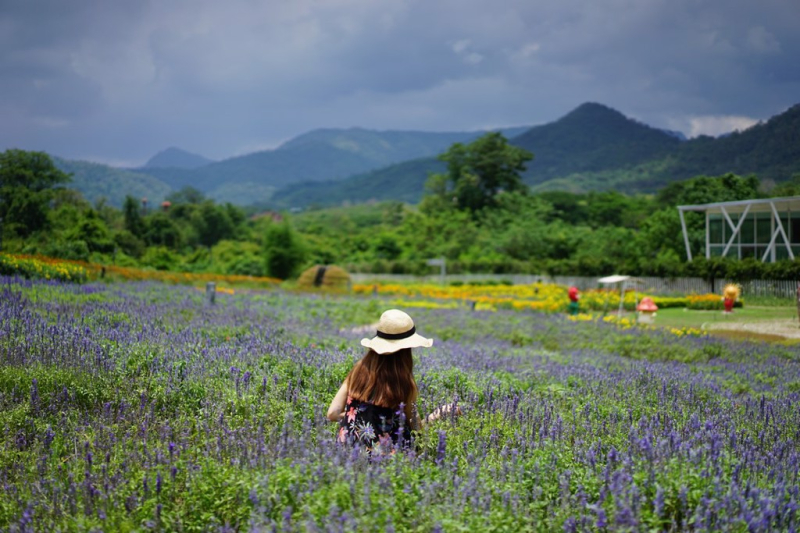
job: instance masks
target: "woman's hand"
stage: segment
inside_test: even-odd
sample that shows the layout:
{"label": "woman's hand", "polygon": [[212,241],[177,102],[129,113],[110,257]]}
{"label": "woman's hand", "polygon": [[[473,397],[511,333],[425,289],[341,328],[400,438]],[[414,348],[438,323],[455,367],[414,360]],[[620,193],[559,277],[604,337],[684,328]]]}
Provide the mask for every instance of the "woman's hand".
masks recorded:
{"label": "woman's hand", "polygon": [[461,408],[456,404],[446,404],[441,406],[436,409],[426,417],[425,422],[428,423],[438,420],[444,416],[450,415],[451,416],[459,416],[463,414]]}

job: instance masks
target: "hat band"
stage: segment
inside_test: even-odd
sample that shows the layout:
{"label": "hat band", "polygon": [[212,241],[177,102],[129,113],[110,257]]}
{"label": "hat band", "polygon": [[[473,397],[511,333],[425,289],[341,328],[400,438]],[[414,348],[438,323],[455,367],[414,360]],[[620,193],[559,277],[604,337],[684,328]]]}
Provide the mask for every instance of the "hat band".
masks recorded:
{"label": "hat band", "polygon": [[377,336],[383,339],[388,340],[398,340],[408,338],[415,334],[415,326],[412,326],[412,328],[406,332],[395,334],[384,333],[379,330],[377,332]]}

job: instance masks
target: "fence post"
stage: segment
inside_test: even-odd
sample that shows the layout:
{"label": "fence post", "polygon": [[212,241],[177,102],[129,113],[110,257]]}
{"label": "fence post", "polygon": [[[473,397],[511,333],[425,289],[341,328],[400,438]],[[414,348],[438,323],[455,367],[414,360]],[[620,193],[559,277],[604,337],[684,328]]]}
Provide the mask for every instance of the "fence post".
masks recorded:
{"label": "fence post", "polygon": [[214,282],[208,282],[206,286],[206,300],[209,305],[214,305],[216,292],[216,287]]}

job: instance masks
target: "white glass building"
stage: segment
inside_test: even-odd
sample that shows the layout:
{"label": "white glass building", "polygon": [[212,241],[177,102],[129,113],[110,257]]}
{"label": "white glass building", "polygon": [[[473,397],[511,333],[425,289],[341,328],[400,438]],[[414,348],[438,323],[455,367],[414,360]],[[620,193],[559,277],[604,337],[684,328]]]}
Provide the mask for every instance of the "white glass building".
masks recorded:
{"label": "white glass building", "polygon": [[689,243],[684,214],[687,211],[705,212],[705,258],[716,257],[746,258],[753,257],[763,262],[772,262],[783,259],[794,259],[796,255],[800,255],[800,196],[738,201],[693,205],[678,206],[688,261],[692,261],[692,254]]}

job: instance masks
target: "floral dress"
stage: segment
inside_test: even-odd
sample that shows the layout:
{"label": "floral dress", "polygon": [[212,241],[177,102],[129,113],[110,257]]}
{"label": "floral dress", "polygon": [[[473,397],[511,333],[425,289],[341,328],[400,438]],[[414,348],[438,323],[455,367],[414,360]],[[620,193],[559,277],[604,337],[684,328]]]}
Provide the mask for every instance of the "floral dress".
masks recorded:
{"label": "floral dress", "polygon": [[344,416],[341,420],[338,435],[339,442],[360,445],[373,452],[387,453],[394,450],[396,444],[406,445],[410,442],[411,434],[409,426],[406,422],[403,404],[397,408],[391,408],[381,407],[368,402],[356,400],[348,396]]}

